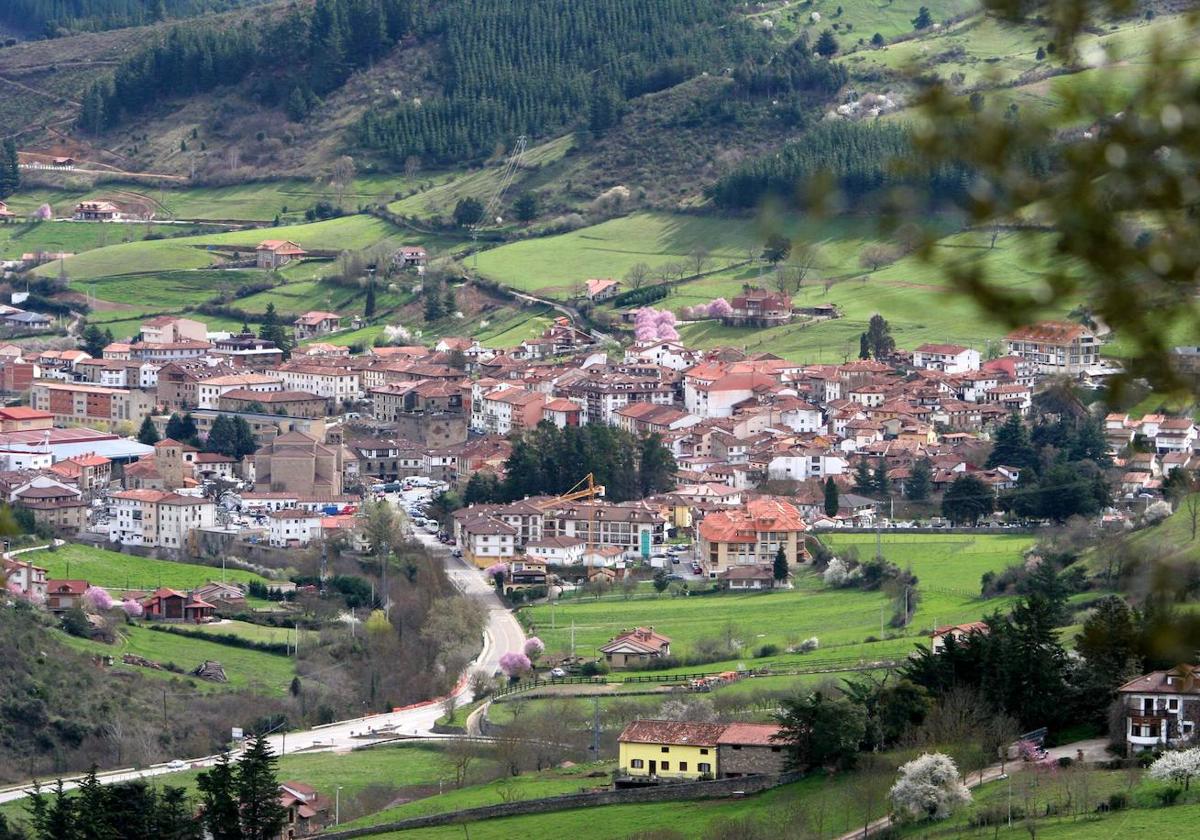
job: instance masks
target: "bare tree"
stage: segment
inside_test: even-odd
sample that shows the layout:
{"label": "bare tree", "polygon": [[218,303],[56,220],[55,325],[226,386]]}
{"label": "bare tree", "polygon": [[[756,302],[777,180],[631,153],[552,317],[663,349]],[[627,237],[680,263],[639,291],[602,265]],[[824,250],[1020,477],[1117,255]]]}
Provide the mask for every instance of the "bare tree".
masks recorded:
{"label": "bare tree", "polygon": [[865,247],[860,255],[859,263],[861,267],[868,268],[872,272],[885,265],[889,264],[897,259],[896,248],[882,243],[876,243]]}
{"label": "bare tree", "polygon": [[446,749],[446,756],[450,761],[455,773],[455,788],[462,788],[466,781],[470,765],[478,758],[477,746],[469,740],[464,738],[453,738]]}
{"label": "bare tree", "polygon": [[336,191],[338,206],[342,204],[346,190],[355,176],[356,168],[352,157],[344,155],[335,160],[330,173],[330,182]]}
{"label": "bare tree", "polygon": [[443,699],[441,707],[448,725],[454,725],[458,704],[458,699],[455,694],[450,693]]}
{"label": "bare tree", "polygon": [[644,286],[648,279],[650,274],[650,268],[645,262],[639,262],[630,267],[626,273],[624,278],[625,282],[629,289],[636,290]]}
{"label": "bare tree", "polygon": [[710,252],[708,248],[702,244],[698,244],[689,251],[688,256],[693,270],[693,274],[698,275],[702,273],[708,265],[710,261]]}

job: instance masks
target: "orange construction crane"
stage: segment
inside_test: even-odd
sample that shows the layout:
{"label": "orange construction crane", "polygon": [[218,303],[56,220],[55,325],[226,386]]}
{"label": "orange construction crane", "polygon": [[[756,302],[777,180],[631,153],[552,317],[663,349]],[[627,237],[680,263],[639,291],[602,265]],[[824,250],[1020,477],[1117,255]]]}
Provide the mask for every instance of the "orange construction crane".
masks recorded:
{"label": "orange construction crane", "polygon": [[[588,474],[566,492],[546,501],[538,503],[538,507],[544,510],[563,503],[575,501],[583,499],[594,500],[605,495],[605,487],[595,483],[593,472]],[[588,528],[585,549],[590,549],[595,542],[594,525],[595,507],[590,507],[588,511]]]}

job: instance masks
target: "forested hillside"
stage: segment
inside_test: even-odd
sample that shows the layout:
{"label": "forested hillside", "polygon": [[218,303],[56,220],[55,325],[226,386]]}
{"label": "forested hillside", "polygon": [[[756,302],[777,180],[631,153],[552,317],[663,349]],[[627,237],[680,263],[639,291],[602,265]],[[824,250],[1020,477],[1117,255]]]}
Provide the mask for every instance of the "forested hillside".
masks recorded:
{"label": "forested hillside", "polygon": [[0,5],[0,19],[37,34],[54,37],[76,31],[93,31],[142,25],[177,18],[185,18],[257,3],[263,0],[5,0]]}
{"label": "forested hillside", "polygon": [[282,18],[246,20],[235,26],[183,25],[172,28],[166,37],[127,58],[116,69],[112,78],[98,81],[85,94],[79,121],[80,127],[93,134],[113,128],[129,117],[171,97],[189,96],[240,82],[256,71],[263,73],[254,82],[252,94],[262,105],[273,106],[286,103],[289,117],[300,121],[318,97],[340,86],[352,72],[375,61],[411,28],[420,3],[413,0],[318,0],[312,12],[294,6]]}

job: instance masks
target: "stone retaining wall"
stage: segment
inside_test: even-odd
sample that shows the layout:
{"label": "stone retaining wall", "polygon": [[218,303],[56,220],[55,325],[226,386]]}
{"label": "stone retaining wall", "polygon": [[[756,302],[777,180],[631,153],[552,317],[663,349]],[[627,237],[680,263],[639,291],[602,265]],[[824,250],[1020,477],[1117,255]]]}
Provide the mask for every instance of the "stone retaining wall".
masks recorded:
{"label": "stone retaining wall", "polygon": [[663,784],[653,787],[570,794],[480,807],[410,818],[372,826],[324,833],[320,836],[329,840],[344,840],[412,829],[470,822],[519,815],[545,813],[607,805],[649,803],[711,798],[732,798],[756,793],[800,779],[802,774],[781,774],[696,782]]}

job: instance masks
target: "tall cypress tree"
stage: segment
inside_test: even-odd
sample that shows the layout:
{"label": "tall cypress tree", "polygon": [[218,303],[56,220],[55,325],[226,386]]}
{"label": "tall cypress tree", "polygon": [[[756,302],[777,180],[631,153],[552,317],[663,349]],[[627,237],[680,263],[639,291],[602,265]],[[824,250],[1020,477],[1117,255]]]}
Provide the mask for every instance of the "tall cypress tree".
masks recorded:
{"label": "tall cypress tree", "polygon": [[824,511],[826,515],[831,517],[836,516],[840,506],[839,495],[839,489],[832,476],[826,478],[824,486]]}

